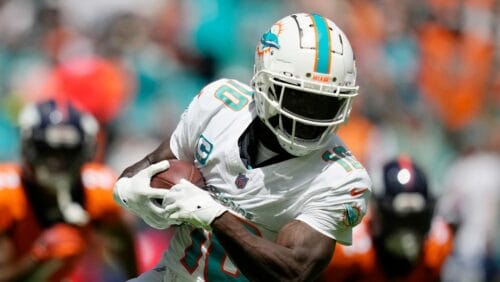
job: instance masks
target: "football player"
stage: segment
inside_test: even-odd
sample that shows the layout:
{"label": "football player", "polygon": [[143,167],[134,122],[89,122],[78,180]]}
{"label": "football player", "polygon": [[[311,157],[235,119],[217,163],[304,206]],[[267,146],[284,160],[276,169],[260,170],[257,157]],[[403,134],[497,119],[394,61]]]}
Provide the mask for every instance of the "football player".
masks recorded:
{"label": "football player", "polygon": [[[351,244],[351,230],[362,218],[366,210],[371,184],[368,174],[335,133],[336,129],[348,119],[353,99],[358,93],[354,56],[348,39],[335,23],[317,14],[302,13],[288,16],[278,21],[261,37],[256,49],[254,75],[250,86],[232,79],[221,79],[206,86],[193,100],[183,115],[172,136],[142,160],[125,170],[115,185],[115,198],[123,206],[141,217],[150,225],[161,229],[175,224],[177,230],[160,264],[154,269],[138,277],[137,281],[276,281],[290,280],[305,281],[314,280],[330,261],[336,243]],[[151,188],[149,184],[152,175],[169,167],[168,159],[172,158],[193,161],[203,174],[208,186],[199,188],[185,180],[168,190]]]}
{"label": "football player", "polygon": [[106,244],[108,253],[114,256],[115,262],[119,262],[124,273],[129,276],[136,275],[136,268],[133,244],[131,233],[123,220],[119,206],[113,201],[112,192],[115,177],[111,170],[101,164],[89,162],[93,154],[98,126],[97,122],[92,116],[78,111],[69,104],[49,100],[25,106],[19,116],[22,144],[21,164],[8,163],[0,165],[0,281],[59,281],[68,277],[86,254],[95,254],[98,246],[103,243],[95,239],[100,234],[113,244]]}
{"label": "football player", "polygon": [[383,168],[383,178],[381,190],[375,189],[374,203],[370,205],[370,210],[360,225],[353,230],[354,241],[352,246],[337,246],[333,259],[322,276],[322,281],[439,281],[442,267],[452,248],[452,233],[450,228],[443,219],[433,216],[435,201],[429,190],[426,177],[422,170],[407,156],[402,156],[386,163]]}

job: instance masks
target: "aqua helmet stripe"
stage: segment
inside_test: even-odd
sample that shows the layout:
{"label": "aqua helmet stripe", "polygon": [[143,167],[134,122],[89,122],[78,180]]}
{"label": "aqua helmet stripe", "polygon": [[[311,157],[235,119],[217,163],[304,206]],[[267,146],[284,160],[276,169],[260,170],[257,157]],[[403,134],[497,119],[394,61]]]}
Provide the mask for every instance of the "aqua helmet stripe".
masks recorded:
{"label": "aqua helmet stripe", "polygon": [[328,74],[330,73],[331,47],[330,31],[325,18],[317,14],[312,14],[311,16],[315,28],[316,36],[316,50],[315,67],[314,72]]}

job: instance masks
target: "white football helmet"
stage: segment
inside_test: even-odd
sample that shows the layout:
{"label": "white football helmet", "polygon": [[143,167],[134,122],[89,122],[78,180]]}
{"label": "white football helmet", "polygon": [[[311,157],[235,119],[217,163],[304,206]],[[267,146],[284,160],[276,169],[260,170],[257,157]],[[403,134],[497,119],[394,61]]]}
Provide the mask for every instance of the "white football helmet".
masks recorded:
{"label": "white football helmet", "polygon": [[319,15],[302,13],[288,16],[275,23],[261,38],[256,50],[254,72],[252,83],[255,93],[256,108],[258,115],[277,137],[282,147],[291,154],[301,156],[318,149],[326,144],[339,125],[347,120],[352,106],[352,98],[358,94],[358,87],[355,83],[356,75],[355,61],[350,43],[344,33],[331,21]]}

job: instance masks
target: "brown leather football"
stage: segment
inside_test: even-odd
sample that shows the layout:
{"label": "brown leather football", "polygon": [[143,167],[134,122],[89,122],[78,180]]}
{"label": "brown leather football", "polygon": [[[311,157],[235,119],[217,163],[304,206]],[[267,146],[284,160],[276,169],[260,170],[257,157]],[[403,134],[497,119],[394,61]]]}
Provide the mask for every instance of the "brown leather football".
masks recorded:
{"label": "brown leather football", "polygon": [[170,189],[174,185],[180,182],[183,178],[200,187],[205,187],[205,182],[203,176],[198,168],[192,163],[184,160],[170,159],[169,161],[170,165],[169,169],[161,172],[153,176],[150,183],[151,187],[158,188]]}

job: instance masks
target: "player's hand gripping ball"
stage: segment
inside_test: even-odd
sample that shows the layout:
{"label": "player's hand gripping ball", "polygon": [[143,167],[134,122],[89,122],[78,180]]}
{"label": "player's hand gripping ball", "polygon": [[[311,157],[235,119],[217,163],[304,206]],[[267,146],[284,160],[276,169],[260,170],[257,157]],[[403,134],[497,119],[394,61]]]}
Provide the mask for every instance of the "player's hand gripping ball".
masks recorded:
{"label": "player's hand gripping ball", "polygon": [[[172,225],[180,224],[183,222],[169,217],[175,210],[165,210],[164,198],[171,192],[169,189],[178,184],[183,179],[193,183],[199,187],[205,187],[203,176],[193,163],[181,160],[172,159],[158,162],[147,167],[141,170],[134,175],[129,177],[121,177],[115,185],[114,192],[115,201],[135,214],[143,219],[149,225],[158,229],[165,229]],[[202,192],[204,190],[196,188]]]}
{"label": "player's hand gripping ball", "polygon": [[192,163],[184,160],[171,159],[169,160],[170,166],[168,169],[158,173],[153,176],[150,184],[152,188],[157,188],[170,189],[174,185],[180,183],[180,180],[183,179],[187,180],[192,183],[201,188],[205,187],[205,182],[203,176],[198,168]]}

